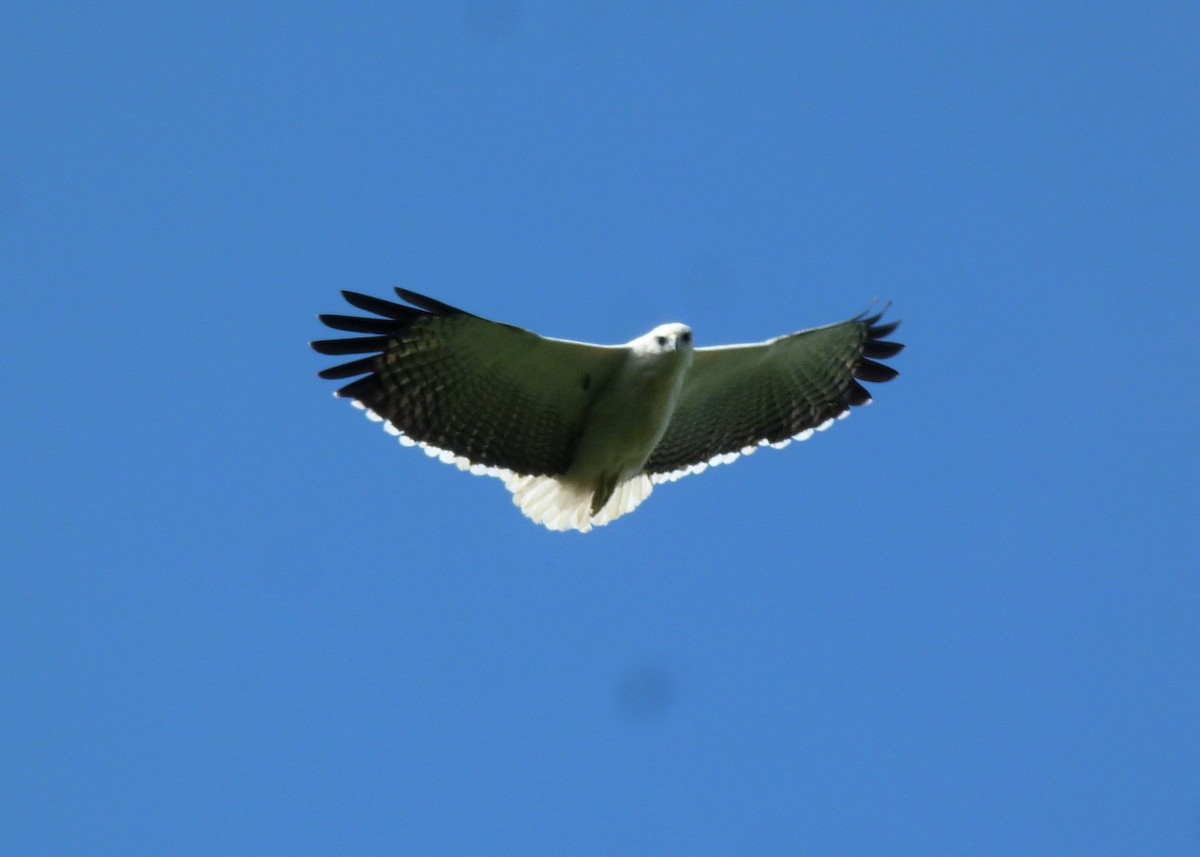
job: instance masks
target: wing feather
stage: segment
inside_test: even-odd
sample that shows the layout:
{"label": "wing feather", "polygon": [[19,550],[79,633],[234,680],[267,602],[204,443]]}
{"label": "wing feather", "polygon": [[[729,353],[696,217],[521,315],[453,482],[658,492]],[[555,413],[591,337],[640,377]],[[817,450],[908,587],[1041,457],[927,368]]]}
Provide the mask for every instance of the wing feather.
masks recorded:
{"label": "wing feather", "polygon": [[803,439],[848,413],[850,406],[867,404],[872,399],[861,382],[878,383],[893,379],[898,373],[892,368],[876,361],[897,355],[905,346],[884,340],[900,323],[877,324],[882,313],[754,344],[697,349],[668,429],[647,462],[646,471],[660,482],[698,471],[701,464],[723,463],[739,452],[757,445],[784,445],[791,439]]}
{"label": "wing feather", "polygon": [[327,380],[360,377],[336,391],[384,420],[401,439],[422,444],[436,456],[477,472],[509,471],[529,475],[563,474],[573,458],[592,396],[607,383],[628,354],[625,349],[550,339],[510,325],[489,321],[417,293],[396,289],[408,306],[353,292],[342,292],[348,303],[378,318],[326,315],[319,318],[332,329],[370,335],[312,342],[314,350],[328,355],[370,354],[318,373]]}
{"label": "wing feather", "polygon": [[312,348],[322,354],[333,356],[382,352],[388,345],[388,336],[364,336],[343,339],[323,340],[312,343]]}

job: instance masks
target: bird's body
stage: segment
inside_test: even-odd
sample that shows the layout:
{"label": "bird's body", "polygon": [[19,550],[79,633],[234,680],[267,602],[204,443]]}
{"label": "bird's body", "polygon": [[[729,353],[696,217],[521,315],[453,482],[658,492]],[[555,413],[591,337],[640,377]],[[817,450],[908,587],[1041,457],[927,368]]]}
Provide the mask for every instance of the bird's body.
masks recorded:
{"label": "bird's body", "polygon": [[879,316],[857,319],[756,344],[694,349],[691,330],[683,324],[664,324],[623,346],[601,346],[544,338],[522,329],[482,319],[420,295],[396,289],[411,307],[345,291],[347,301],[382,318],[324,315],[321,320],[335,329],[375,335],[313,342],[314,349],[325,354],[373,354],[321,372],[326,379],[362,376],[339,390],[406,443],[423,446],[428,453],[471,472],[501,477],[524,514],[549,529],[589,531],[635,509],[660,481],[670,481],[751,452],[760,445],[780,446],[824,428],[854,405],[871,401],[857,380],[886,381],[897,373],[869,358],[894,356],[903,346],[881,340],[897,325],[877,325]]}
{"label": "bird's body", "polygon": [[[652,486],[642,472],[645,464],[667,428],[693,355],[690,330],[679,324],[661,326],[626,345],[627,354],[612,380],[596,393],[570,467],[560,476],[524,476],[515,478],[514,501],[529,518],[552,529],[589,529],[593,519],[604,513],[604,523],[634,509],[649,493]],[[628,486],[617,495],[617,486]]]}

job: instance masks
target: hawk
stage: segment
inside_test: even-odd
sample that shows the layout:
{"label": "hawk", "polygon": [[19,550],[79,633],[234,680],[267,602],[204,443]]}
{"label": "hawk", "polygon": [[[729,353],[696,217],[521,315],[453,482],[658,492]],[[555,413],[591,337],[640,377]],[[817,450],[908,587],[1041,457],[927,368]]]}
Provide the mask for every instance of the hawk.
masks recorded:
{"label": "hawk", "polygon": [[750,344],[695,348],[691,328],[679,323],[664,324],[622,346],[605,346],[550,338],[510,325],[491,321],[414,292],[396,288],[404,304],[343,290],[345,301],[372,317],[325,314],[318,318],[331,329],[364,335],[311,342],[311,348],[326,356],[365,355],[319,372],[325,380],[355,379],[336,391],[405,444],[419,446],[429,455],[473,474],[500,477],[525,516],[550,529],[586,532],[636,509],[656,485],[729,462],[762,446],[779,448],[825,429],[872,399],[860,382],[886,382],[899,373],[878,361],[897,355],[904,345],[885,340],[900,323],[879,324],[882,313]]}

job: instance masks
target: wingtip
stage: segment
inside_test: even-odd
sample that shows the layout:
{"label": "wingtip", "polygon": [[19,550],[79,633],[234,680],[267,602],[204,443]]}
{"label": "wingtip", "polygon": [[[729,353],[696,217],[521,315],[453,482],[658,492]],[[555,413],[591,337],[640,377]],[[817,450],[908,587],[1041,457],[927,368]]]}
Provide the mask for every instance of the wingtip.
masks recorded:
{"label": "wingtip", "polygon": [[899,375],[898,370],[884,364],[876,362],[870,359],[862,358],[855,367],[853,374],[856,379],[873,383],[883,383],[892,380]]}
{"label": "wingtip", "polygon": [[899,374],[897,370],[883,364],[874,362],[876,360],[884,360],[898,355],[906,346],[902,343],[886,341],[886,337],[893,333],[901,324],[901,320],[891,321],[885,324],[879,323],[884,315],[892,306],[888,300],[878,312],[871,314],[869,309],[858,316],[856,320],[865,327],[866,339],[863,345],[862,358],[855,370],[855,377],[868,382],[883,382],[891,380]]}
{"label": "wingtip", "polygon": [[868,324],[868,332],[873,339],[882,339],[895,331],[900,325],[902,321],[898,320],[884,325],[874,324]]}
{"label": "wingtip", "polygon": [[872,338],[868,340],[864,347],[864,356],[868,358],[877,359],[887,359],[893,357],[903,351],[905,347],[903,343],[890,342]]}
{"label": "wingtip", "polygon": [[375,371],[375,357],[367,357],[330,367],[318,372],[319,377],[326,380],[335,380],[364,375],[369,375]]}
{"label": "wingtip", "polygon": [[415,307],[435,315],[449,316],[456,315],[470,315],[466,311],[421,294],[397,286],[393,289],[400,298]]}

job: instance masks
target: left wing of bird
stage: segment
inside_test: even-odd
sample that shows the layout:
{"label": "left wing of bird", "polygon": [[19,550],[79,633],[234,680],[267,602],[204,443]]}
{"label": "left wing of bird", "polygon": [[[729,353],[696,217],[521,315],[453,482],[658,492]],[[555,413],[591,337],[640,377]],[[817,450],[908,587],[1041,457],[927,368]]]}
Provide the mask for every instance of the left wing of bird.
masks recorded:
{"label": "left wing of bird", "polygon": [[376,317],[323,314],[320,320],[335,330],[367,335],[311,342],[313,348],[324,355],[362,355],[318,373],[323,379],[355,379],[338,390],[336,395],[354,400],[404,439],[423,445],[427,451],[473,472],[503,475],[499,470],[521,475],[554,475],[563,473],[572,461],[592,400],[627,358],[626,349],[546,338],[511,325],[490,321],[410,291],[395,290],[408,306],[353,292],[342,292],[349,304]]}

